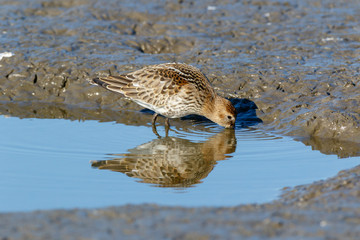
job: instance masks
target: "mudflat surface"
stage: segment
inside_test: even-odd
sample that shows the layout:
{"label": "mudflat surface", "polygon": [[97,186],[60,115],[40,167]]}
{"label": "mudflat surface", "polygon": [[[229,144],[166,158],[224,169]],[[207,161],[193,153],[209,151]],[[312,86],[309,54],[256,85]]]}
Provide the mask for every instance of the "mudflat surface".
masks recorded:
{"label": "mudflat surface", "polygon": [[[360,152],[360,60],[360,2],[356,0],[344,1],[327,0],[309,1],[193,1],[121,1],[2,1],[0,12],[1,53],[10,52],[14,55],[0,59],[0,114],[23,117],[113,120],[129,124],[144,124],[148,119],[129,119],[118,113],[119,109],[141,110],[136,104],[88,83],[90,79],[99,75],[118,74],[134,70],[146,65],[164,62],[183,62],[197,66],[206,74],[216,89],[225,97],[249,100],[257,106],[256,117],[262,120],[264,129],[294,137],[326,154],[336,154],[340,157],[358,156]],[[240,236],[245,239],[356,239],[359,235],[359,168],[357,167],[327,180],[286,190],[280,200],[262,205],[247,205],[231,208],[173,208],[150,205],[128,206],[91,210],[64,210],[0,214],[0,231],[2,239],[113,239],[121,236],[131,239],[145,238],[150,239],[235,239]]]}
{"label": "mudflat surface", "polygon": [[184,62],[201,68],[216,88],[226,97],[243,98],[253,101],[258,106],[258,117],[262,119],[266,128],[294,136],[327,138],[360,143],[359,80],[360,32],[358,24],[360,20],[360,4],[357,0],[347,1],[322,0],[316,1],[258,1],[252,2],[224,1],[214,1],[210,4],[205,1],[139,1],[135,4],[131,1],[36,1],[3,1],[0,13],[1,46],[4,52],[12,52],[14,56],[1,58],[0,84],[1,88],[0,101],[61,103],[78,107],[120,109],[118,108],[138,109],[137,105],[89,84],[88,80],[99,75],[124,73],[147,65],[164,62]]}

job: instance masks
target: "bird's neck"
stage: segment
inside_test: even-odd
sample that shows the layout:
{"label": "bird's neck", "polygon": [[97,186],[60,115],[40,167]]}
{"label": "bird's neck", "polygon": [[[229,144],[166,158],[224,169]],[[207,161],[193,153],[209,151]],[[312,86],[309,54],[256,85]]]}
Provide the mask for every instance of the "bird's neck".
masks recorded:
{"label": "bird's neck", "polygon": [[215,96],[215,97],[207,99],[208,100],[204,103],[202,111],[202,115],[209,119],[213,121],[215,110],[216,112],[216,98],[219,96]]}

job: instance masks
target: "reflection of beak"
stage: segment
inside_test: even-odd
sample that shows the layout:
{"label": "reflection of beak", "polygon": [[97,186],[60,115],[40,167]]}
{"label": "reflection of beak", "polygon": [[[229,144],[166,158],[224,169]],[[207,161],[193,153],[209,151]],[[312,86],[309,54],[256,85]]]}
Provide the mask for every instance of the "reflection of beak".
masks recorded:
{"label": "reflection of beak", "polygon": [[235,123],[232,123],[229,125],[225,127],[231,129],[235,128]]}

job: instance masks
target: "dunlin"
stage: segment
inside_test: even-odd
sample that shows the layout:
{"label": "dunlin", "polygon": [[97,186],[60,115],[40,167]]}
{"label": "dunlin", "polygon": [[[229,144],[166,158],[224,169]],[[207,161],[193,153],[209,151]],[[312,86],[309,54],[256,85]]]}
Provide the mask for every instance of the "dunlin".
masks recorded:
{"label": "dunlin", "polygon": [[105,88],[114,92],[120,93],[142,106],[155,112],[152,121],[153,128],[156,133],[155,122],[159,113],[166,118],[165,124],[167,129],[169,128],[169,118],[177,118],[192,114],[202,115],[214,122],[226,128],[234,128],[236,117],[236,110],[229,100],[217,95],[206,76],[197,68],[186,64],[178,63],[166,63],[156,65],[148,66],[136,71],[126,74],[117,76],[100,77],[92,80],[97,84]]}

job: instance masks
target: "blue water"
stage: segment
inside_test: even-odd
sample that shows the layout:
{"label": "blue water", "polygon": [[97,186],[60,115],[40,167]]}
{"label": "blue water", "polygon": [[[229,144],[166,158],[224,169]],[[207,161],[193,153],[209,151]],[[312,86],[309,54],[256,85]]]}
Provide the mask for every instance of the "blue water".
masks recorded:
{"label": "blue water", "polygon": [[[169,141],[175,142],[176,148],[166,149],[169,159],[159,156],[163,161],[179,161],[178,157],[188,158],[195,154],[194,162],[203,155],[196,155],[202,150],[207,153],[213,150],[219,153],[214,161],[205,160],[212,163],[213,168],[198,181],[188,186],[172,186],[162,187],[161,184],[145,183],[142,179],[130,177],[123,173],[92,167],[92,163],[103,160],[122,159],[129,157],[149,157],[154,146],[162,151],[164,147],[151,130],[151,126],[130,126],[110,122],[57,120],[51,119],[22,119],[0,116],[1,135],[0,140],[0,192],[0,212],[46,209],[98,207],[127,204],[154,203],[165,205],[196,206],[231,206],[247,203],[262,203],[276,199],[283,187],[309,183],[313,181],[333,176],[339,171],[358,165],[360,161],[359,157],[341,159],[333,155],[325,155],[289,138],[270,135],[255,128],[238,128],[228,142],[231,146],[225,152],[222,143],[230,138],[221,136],[228,134],[221,127],[213,126],[206,131],[170,131]],[[159,135],[164,135],[163,126],[158,126]],[[220,137],[220,141],[209,142],[214,138]],[[191,152],[193,146],[196,152]],[[190,149],[188,153],[185,149]]]}

